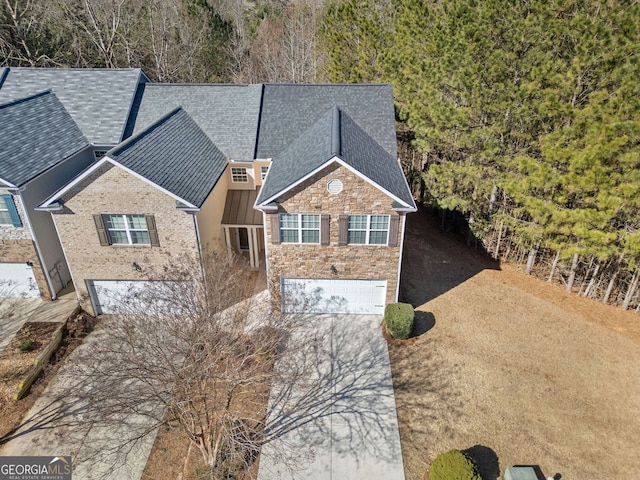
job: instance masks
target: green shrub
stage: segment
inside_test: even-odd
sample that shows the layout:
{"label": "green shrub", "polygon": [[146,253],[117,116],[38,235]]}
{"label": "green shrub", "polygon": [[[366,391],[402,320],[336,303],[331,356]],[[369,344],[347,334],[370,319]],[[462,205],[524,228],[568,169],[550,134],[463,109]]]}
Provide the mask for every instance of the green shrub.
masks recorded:
{"label": "green shrub", "polygon": [[454,449],[437,456],[432,463],[429,470],[429,480],[482,480],[475,463],[470,457],[459,450]]}
{"label": "green shrub", "polygon": [[388,304],[385,309],[385,316],[384,321],[387,328],[391,335],[395,339],[404,339],[408,338],[412,330],[414,321],[414,310],[412,305],[404,303],[394,303],[392,304]]}
{"label": "green shrub", "polygon": [[34,343],[31,339],[27,339],[20,342],[19,347],[19,348],[22,352],[26,352],[31,351],[34,347]]}

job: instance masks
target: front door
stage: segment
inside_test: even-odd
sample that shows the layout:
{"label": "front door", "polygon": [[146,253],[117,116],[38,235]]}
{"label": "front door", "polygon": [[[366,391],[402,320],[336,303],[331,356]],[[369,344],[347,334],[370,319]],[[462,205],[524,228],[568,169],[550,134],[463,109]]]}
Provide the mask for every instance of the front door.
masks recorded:
{"label": "front door", "polygon": [[237,233],[238,249],[241,251],[247,251],[249,250],[249,246],[248,229],[246,228],[239,228],[237,229]]}

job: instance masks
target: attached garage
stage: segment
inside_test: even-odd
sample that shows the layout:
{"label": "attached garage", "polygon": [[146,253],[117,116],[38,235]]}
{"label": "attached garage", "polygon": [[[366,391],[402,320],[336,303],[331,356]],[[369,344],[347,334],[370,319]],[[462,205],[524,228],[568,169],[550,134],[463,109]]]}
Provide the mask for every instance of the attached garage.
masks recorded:
{"label": "attached garage", "polygon": [[25,262],[19,263],[0,263],[0,297],[37,297],[41,295],[35,278],[32,266]]}
{"label": "attached garage", "polygon": [[87,284],[95,314],[111,314],[135,311],[135,305],[132,304],[132,295],[143,290],[151,282],[143,281],[113,280],[88,280]]}
{"label": "attached garage", "polygon": [[370,314],[383,315],[386,301],[387,284],[386,280],[354,280],[332,279],[299,279],[281,278],[282,308],[283,313],[337,313]]}

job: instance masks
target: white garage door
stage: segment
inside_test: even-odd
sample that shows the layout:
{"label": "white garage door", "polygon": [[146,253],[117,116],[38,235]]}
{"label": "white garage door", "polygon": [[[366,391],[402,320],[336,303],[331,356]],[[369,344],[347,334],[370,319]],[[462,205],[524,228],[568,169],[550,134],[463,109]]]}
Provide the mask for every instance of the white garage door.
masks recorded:
{"label": "white garage door", "polygon": [[0,263],[0,297],[38,297],[40,294],[33,271],[33,268],[26,263]]}
{"label": "white garage door", "polygon": [[137,311],[134,298],[134,294],[144,289],[150,282],[142,281],[124,281],[102,280],[92,280],[87,282],[94,309],[96,315],[101,314],[109,314],[133,312]]}
{"label": "white garage door", "polygon": [[383,314],[385,306],[387,285],[385,280],[344,280],[322,279],[281,279],[281,285],[283,312],[288,313],[342,313],[365,314]]}

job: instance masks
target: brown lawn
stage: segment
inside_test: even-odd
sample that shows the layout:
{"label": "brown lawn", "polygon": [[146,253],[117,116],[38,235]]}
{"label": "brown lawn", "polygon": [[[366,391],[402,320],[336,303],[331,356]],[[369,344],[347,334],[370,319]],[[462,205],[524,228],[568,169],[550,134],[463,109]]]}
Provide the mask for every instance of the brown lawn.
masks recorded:
{"label": "brown lawn", "polygon": [[640,479],[640,315],[569,294],[560,287],[528,276],[511,266],[497,265],[440,232],[432,217],[421,212],[408,216],[400,298],[416,306],[419,338],[404,346],[390,345],[390,350],[406,476],[408,480],[421,479],[436,455],[451,448],[468,449],[481,462],[485,480],[496,480],[511,465],[539,465],[543,474],[565,480]]}

